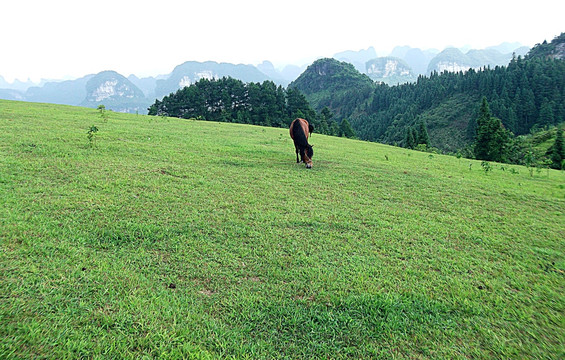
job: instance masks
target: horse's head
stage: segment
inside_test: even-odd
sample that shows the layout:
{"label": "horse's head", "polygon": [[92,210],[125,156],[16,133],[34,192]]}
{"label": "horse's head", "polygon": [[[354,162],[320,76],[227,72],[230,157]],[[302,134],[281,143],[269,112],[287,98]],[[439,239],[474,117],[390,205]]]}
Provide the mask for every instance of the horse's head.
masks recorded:
{"label": "horse's head", "polygon": [[308,146],[304,149],[304,153],[303,160],[305,163],[307,168],[312,168],[313,147],[312,145],[306,145]]}

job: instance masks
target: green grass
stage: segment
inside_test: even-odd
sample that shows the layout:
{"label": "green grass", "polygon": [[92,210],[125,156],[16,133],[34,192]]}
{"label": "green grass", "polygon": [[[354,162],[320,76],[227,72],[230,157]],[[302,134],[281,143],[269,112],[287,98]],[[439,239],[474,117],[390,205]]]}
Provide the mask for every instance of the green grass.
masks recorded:
{"label": "green grass", "polygon": [[[102,122],[97,110],[53,105],[0,101],[0,284],[0,358],[291,358],[371,358],[424,359],[563,358],[565,338],[565,173],[552,170],[531,175],[524,167],[492,164],[493,170],[485,174],[479,162],[417,152],[377,144],[313,134],[314,167],[311,171],[295,162],[294,147],[286,129],[110,113],[107,123]],[[92,124],[99,128],[91,147],[86,135]]]}

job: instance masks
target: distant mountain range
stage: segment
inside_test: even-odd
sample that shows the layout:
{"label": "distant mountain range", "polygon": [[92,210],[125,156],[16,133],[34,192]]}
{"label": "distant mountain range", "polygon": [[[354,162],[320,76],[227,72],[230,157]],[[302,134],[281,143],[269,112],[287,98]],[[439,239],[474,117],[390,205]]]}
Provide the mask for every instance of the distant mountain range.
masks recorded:
{"label": "distant mountain range", "polygon": [[[62,81],[43,81],[38,85],[28,82],[16,81],[10,84],[0,75],[0,98],[4,99],[84,106],[95,108],[101,104],[114,111],[146,113],[147,109],[154,101],[202,79],[230,77],[246,82],[262,82],[268,80],[285,87],[297,78],[305,70],[306,66],[287,65],[283,70],[276,69],[271,62],[265,61],[257,66],[238,64],[188,61],[179,65],[169,74],[155,77],[139,78],[134,75],[126,77],[113,71],[106,71],[96,74],[87,75],[79,79]],[[476,50],[448,48],[442,51],[402,47],[396,47],[388,57],[378,57],[374,48],[357,51],[345,51],[334,55],[335,59],[351,63],[361,74],[365,74],[374,81],[392,85],[415,81],[419,75],[427,75],[434,71],[466,71],[471,68],[502,65],[508,64],[514,54],[523,56],[528,52],[529,48],[514,44],[505,43],[488,49]]]}
{"label": "distant mountain range", "polygon": [[428,75],[435,71],[439,73],[446,71],[453,72],[466,71],[472,68],[477,69],[488,66],[494,67],[507,65],[514,55],[519,56],[525,56],[531,48],[521,46],[519,43],[504,43],[497,46],[479,50],[471,49],[465,49],[447,48],[442,51],[434,50],[423,50],[406,46],[394,48],[390,55],[385,57],[376,57],[376,51],[371,47],[366,50],[342,52],[334,55],[335,59],[353,64],[358,71],[367,75],[375,81],[393,85],[415,81],[419,75]]}

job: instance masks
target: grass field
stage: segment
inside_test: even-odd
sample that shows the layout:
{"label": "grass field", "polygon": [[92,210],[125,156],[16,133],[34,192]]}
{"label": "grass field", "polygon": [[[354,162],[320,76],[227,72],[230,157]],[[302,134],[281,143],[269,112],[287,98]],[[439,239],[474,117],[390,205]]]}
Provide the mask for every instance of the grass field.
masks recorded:
{"label": "grass field", "polygon": [[[314,167],[310,170],[295,162],[294,147],[286,129],[110,113],[107,123],[92,109],[41,104],[0,101],[0,284],[0,358],[172,358],[289,358],[478,359],[511,358],[557,359],[565,357],[565,173],[552,170],[530,173],[525,167],[491,164],[493,171],[485,172],[480,162],[418,152],[378,144],[313,134]],[[86,132],[93,124],[99,128],[90,145]]]}

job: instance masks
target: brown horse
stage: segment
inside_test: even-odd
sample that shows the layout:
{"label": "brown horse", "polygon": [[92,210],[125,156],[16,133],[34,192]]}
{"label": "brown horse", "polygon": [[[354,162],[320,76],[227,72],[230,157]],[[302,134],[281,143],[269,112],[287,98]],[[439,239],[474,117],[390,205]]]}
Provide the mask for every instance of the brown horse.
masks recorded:
{"label": "brown horse", "polygon": [[[308,142],[308,138],[313,129],[312,125],[309,124],[305,119],[297,118],[291,123],[290,128],[290,135],[294,142],[296,152],[297,164],[301,161],[305,163],[307,168],[312,168],[312,161],[313,151],[312,146]],[[300,154],[301,160],[299,160],[299,152]]]}

